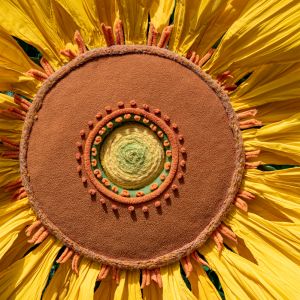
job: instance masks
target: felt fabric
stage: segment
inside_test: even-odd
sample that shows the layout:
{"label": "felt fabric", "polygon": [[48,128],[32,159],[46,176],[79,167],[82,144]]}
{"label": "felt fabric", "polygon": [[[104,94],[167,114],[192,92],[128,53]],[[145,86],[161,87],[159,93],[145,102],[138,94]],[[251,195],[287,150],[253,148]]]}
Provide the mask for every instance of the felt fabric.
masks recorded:
{"label": "felt fabric", "polygon": [[[167,264],[190,252],[205,241],[227,211],[239,187],[243,168],[243,152],[234,114],[226,97],[209,78],[204,79],[213,87],[208,86],[201,77],[206,76],[195,69],[191,63],[166,50],[141,46],[117,46],[107,50],[97,49],[74,61],[50,78],[39,94],[50,89],[41,103],[35,103],[29,113],[23,135],[21,150],[21,169],[24,183],[35,211],[48,229],[66,244],[77,251],[93,259],[126,268],[141,268]],[[117,102],[122,100],[127,108],[133,98],[141,109],[143,104],[148,104],[151,110],[158,108],[178,125],[179,131],[184,137],[184,146],[186,150],[186,166],[184,172],[184,180],[180,185],[175,178],[174,182],[178,187],[178,191],[171,194],[170,202],[162,200],[159,210],[150,202],[147,218],[139,206],[134,214],[130,214],[126,205],[120,205],[117,214],[113,212],[108,198],[106,208],[99,203],[99,193],[93,201],[86,190],[94,186],[88,181],[88,187],[84,187],[76,170],[76,142],[80,140],[79,132],[83,129],[88,133],[88,120],[94,120],[98,112],[105,113],[105,108],[108,104],[114,110],[118,108]],[[58,77],[58,82],[48,89]],[[37,118],[33,117],[38,109]],[[38,94],[36,101],[41,101]]]}

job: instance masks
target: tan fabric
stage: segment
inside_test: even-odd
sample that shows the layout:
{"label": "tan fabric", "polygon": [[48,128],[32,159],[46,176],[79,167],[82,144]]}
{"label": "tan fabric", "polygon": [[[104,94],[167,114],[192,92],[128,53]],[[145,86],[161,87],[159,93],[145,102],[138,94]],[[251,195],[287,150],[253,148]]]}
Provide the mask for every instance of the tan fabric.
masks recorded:
{"label": "tan fabric", "polygon": [[[77,62],[88,60],[90,55],[95,58],[69,73],[50,90],[44,100],[38,98],[51,86],[51,81],[76,66],[76,60],[49,80],[37,96],[38,101],[43,101],[42,107],[38,113],[38,120],[34,121],[28,147],[28,172],[30,184],[26,175],[26,138],[29,134],[35,110],[40,105],[36,102],[29,114],[23,138],[21,155],[23,178],[35,210],[49,229],[70,246],[90,257],[123,267],[151,267],[168,263],[189,252],[206,240],[209,233],[219,224],[220,220],[228,208],[239,186],[243,164],[243,155],[240,144],[237,128],[231,128],[223,105],[227,106],[228,112],[235,123],[233,112],[227,103],[223,104],[213,90],[196,74],[188,68],[193,68],[192,63],[180,58],[182,64],[172,61],[177,57],[167,50],[153,50],[148,47],[132,47],[126,46],[124,52],[136,52],[131,54],[103,57],[96,57],[113,50],[97,50],[87,54]],[[118,216],[112,211],[109,200],[106,211],[99,202],[99,194],[96,201],[92,201],[87,189],[92,187],[91,182],[85,189],[76,171],[77,163],[75,158],[76,142],[80,140],[80,129],[88,130],[87,122],[94,119],[98,112],[106,113],[104,107],[109,105],[116,110],[118,101],[123,101],[127,107],[133,98],[140,108],[145,102],[152,108],[158,108],[179,126],[179,131],[184,137],[184,146],[187,150],[187,165],[183,184],[176,183],[179,188],[178,193],[172,194],[170,204],[162,200],[162,208],[158,211],[153,204],[154,200],[149,203],[149,215],[147,219],[141,209],[137,207],[135,217],[129,213],[126,205],[120,207]],[[222,102],[227,99],[223,94]],[[149,54],[141,54],[144,50]]]}

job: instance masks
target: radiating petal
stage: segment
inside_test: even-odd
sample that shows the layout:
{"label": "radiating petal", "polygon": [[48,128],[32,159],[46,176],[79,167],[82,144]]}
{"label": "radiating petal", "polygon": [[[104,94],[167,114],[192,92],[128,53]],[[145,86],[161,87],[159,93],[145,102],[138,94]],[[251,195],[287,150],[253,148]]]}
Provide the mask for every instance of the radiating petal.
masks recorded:
{"label": "radiating petal", "polygon": [[206,68],[210,73],[215,75],[223,72],[229,69],[232,70],[246,67],[251,71],[256,67],[265,64],[295,62],[300,60],[300,25],[299,21],[300,13],[300,4],[298,0],[286,0],[278,1],[260,0],[254,5],[239,19],[232,25],[224,36],[220,44],[212,58],[207,64]]}
{"label": "radiating petal", "polygon": [[[287,119],[280,122],[270,124],[263,127],[259,129],[251,129],[243,131],[243,138],[246,151],[248,150],[259,149],[269,153],[268,157],[264,154],[265,159],[269,159],[263,163],[274,164],[278,163],[275,157],[272,161],[272,153],[282,157],[281,163],[288,164],[292,162],[298,166],[300,163],[300,114],[298,113]],[[284,163],[284,158],[289,159]]]}
{"label": "radiating petal", "polygon": [[161,33],[164,27],[168,26],[170,18],[175,6],[175,0],[156,0],[152,1],[150,12],[150,16],[151,22],[159,33]]}
{"label": "radiating petal", "polygon": [[150,0],[116,0],[118,11],[119,20],[123,21],[126,44],[146,44],[147,31],[148,25],[148,15],[150,10],[151,2]]}

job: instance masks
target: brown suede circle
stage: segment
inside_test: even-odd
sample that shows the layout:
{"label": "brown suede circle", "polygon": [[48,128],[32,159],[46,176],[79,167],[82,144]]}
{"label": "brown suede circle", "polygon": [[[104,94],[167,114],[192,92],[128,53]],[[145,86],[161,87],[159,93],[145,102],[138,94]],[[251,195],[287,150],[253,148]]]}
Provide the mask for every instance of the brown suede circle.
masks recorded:
{"label": "brown suede circle", "polygon": [[[153,268],[168,264],[190,253],[203,244],[224,218],[230,207],[240,186],[244,167],[244,155],[238,123],[227,96],[215,82],[195,65],[186,59],[168,50],[145,46],[113,46],[115,47],[96,49],[85,53],[57,71],[45,82],[39,91],[27,116],[22,136],[20,157],[22,180],[34,210],[48,230],[66,245],[78,253],[97,261],[123,268]],[[97,123],[96,116],[99,112],[105,115],[118,109],[118,103],[122,101],[125,107],[131,107],[133,99],[139,109],[147,109],[154,114],[159,107],[161,120],[174,131],[178,139],[179,162],[174,179],[170,182],[167,193],[162,193],[147,203],[148,213],[143,212],[143,203],[137,204],[129,212],[127,204],[118,203],[117,207],[112,199],[98,192],[92,197],[88,191],[94,186],[88,178],[84,184],[82,177],[86,177],[85,169],[78,173],[78,160],[75,159],[76,143],[82,142],[84,147],[85,140],[80,141],[80,131],[90,132],[88,120]]]}

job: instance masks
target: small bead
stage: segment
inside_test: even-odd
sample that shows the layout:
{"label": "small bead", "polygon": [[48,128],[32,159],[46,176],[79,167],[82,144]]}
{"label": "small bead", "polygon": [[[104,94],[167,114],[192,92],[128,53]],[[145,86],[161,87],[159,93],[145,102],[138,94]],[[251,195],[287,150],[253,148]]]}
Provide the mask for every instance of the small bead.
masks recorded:
{"label": "small bead", "polygon": [[162,131],[158,131],[157,134],[159,138],[163,138],[164,135]]}
{"label": "small bead", "polygon": [[124,108],[124,102],[120,101],[118,103],[118,107],[120,108]]}
{"label": "small bead", "polygon": [[164,115],[163,118],[163,120],[167,123],[171,122],[170,121],[170,117],[168,115]]}
{"label": "small bead", "polygon": [[155,203],[154,204],[156,208],[160,207],[161,206],[161,202],[159,201],[155,201]]}
{"label": "small bead", "polygon": [[112,210],[116,211],[117,209],[118,211],[118,206],[116,204],[112,204],[111,206]]}
{"label": "small bead", "polygon": [[34,118],[34,120],[38,120],[38,115],[35,115]]}
{"label": "small bead", "polygon": [[141,120],[141,116],[137,115],[134,115],[134,120],[136,121],[140,121]]}
{"label": "small bead", "polygon": [[167,192],[164,196],[164,200],[169,200],[170,198],[170,194],[168,193]]}
{"label": "small bead", "polygon": [[144,192],[143,191],[139,191],[137,192],[136,193],[136,197],[140,197],[144,196]]}
{"label": "small bead", "polygon": [[169,157],[173,156],[172,155],[172,151],[171,150],[167,150],[166,152],[166,156]]}
{"label": "small bead", "polygon": [[166,178],[166,175],[165,174],[161,174],[160,177],[160,178],[163,182]]}
{"label": "small bead", "polygon": [[178,139],[181,143],[182,142],[184,141],[184,138],[182,134],[178,135]]}
{"label": "small bead", "polygon": [[114,120],[118,123],[121,123],[123,121],[122,117],[119,117]]}
{"label": "small bead", "polygon": [[171,187],[172,190],[174,191],[178,190],[178,188],[176,184],[173,184]]}
{"label": "small bead", "polygon": [[107,127],[111,129],[112,127],[113,129],[113,124],[114,123],[110,122],[107,124]]}
{"label": "small bead", "polygon": [[77,172],[80,173],[82,172],[82,167],[81,166],[77,166]]}
{"label": "small bead", "polygon": [[80,135],[83,139],[85,136],[85,131],[84,130],[80,130]]}
{"label": "small bead", "polygon": [[129,191],[125,190],[124,189],[121,193],[121,196],[126,197],[130,197],[130,195]]}
{"label": "small bead", "polygon": [[131,100],[130,103],[130,104],[132,107],[136,107],[137,105],[136,101],[135,100]]}
{"label": "small bead", "polygon": [[178,130],[178,125],[176,123],[172,123],[171,128],[172,126],[173,130]]}
{"label": "small bead", "polygon": [[82,183],[86,183],[87,182],[87,178],[86,177],[82,177],[82,179],[81,177]]}
{"label": "small bead", "polygon": [[180,163],[180,165],[183,169],[186,165],[186,161],[185,160],[181,160]]}
{"label": "small bead", "polygon": [[94,124],[93,125],[93,121],[88,121],[88,124],[89,128],[93,128]]}
{"label": "small bead", "polygon": [[100,144],[102,141],[102,137],[100,136],[96,136],[94,143],[96,144]]}
{"label": "small bead", "polygon": [[92,189],[90,189],[89,192],[90,195],[92,196],[96,195],[96,190]]}
{"label": "small bead", "polygon": [[145,104],[143,104],[143,108],[145,111],[149,111],[150,109],[149,105]]}
{"label": "small bead", "polygon": [[104,205],[106,201],[105,200],[104,198],[100,198],[99,202],[103,205]]}
{"label": "small bead", "polygon": [[150,191],[153,191],[157,189],[158,188],[158,184],[157,183],[153,183],[155,184],[152,184],[150,189],[152,190]]}
{"label": "small bead", "polygon": [[79,150],[82,150],[82,143],[80,142],[76,142],[76,145]]}
{"label": "small bead", "polygon": [[183,173],[178,173],[177,175],[177,179],[180,180],[184,179],[183,178]]}
{"label": "small bead", "polygon": [[149,211],[149,210],[147,206],[143,206],[142,209],[143,212],[146,213]]}
{"label": "small bead", "polygon": [[97,113],[96,115],[96,119],[99,120],[103,119],[102,118],[102,114],[101,113]]}
{"label": "small bead", "polygon": [[151,124],[150,127],[151,130],[155,132],[157,130],[157,126],[153,124]]}
{"label": "small bead", "polygon": [[129,212],[133,212],[135,210],[134,206],[129,206],[128,209]]}
{"label": "small bead", "polygon": [[153,110],[154,114],[156,115],[160,115],[161,113],[160,109],[157,108]]}
{"label": "small bead", "polygon": [[76,160],[79,161],[81,160],[81,155],[78,151],[75,155]]}
{"label": "small bead", "polygon": [[131,114],[125,114],[124,117],[126,120],[130,119],[131,118]]}
{"label": "small bead", "polygon": [[181,153],[184,154],[187,152],[185,147],[182,147],[180,150]]}
{"label": "small bead", "polygon": [[170,142],[167,140],[165,140],[163,144],[164,144],[165,148],[166,147],[170,146]]}
{"label": "small bead", "polygon": [[143,122],[144,124],[148,124],[149,123],[149,119],[145,118],[144,117]]}
{"label": "small bead", "polygon": [[106,106],[105,109],[108,115],[109,114],[112,112],[112,108],[110,106]]}
{"label": "small bead", "polygon": [[113,185],[112,190],[114,193],[118,193],[118,189],[115,185],[114,187]]}
{"label": "small bead", "polygon": [[110,181],[106,178],[102,178],[102,180],[101,180],[103,184],[107,187],[110,186]]}
{"label": "small bead", "polygon": [[170,162],[166,162],[164,165],[165,170],[170,170],[171,164]]}

